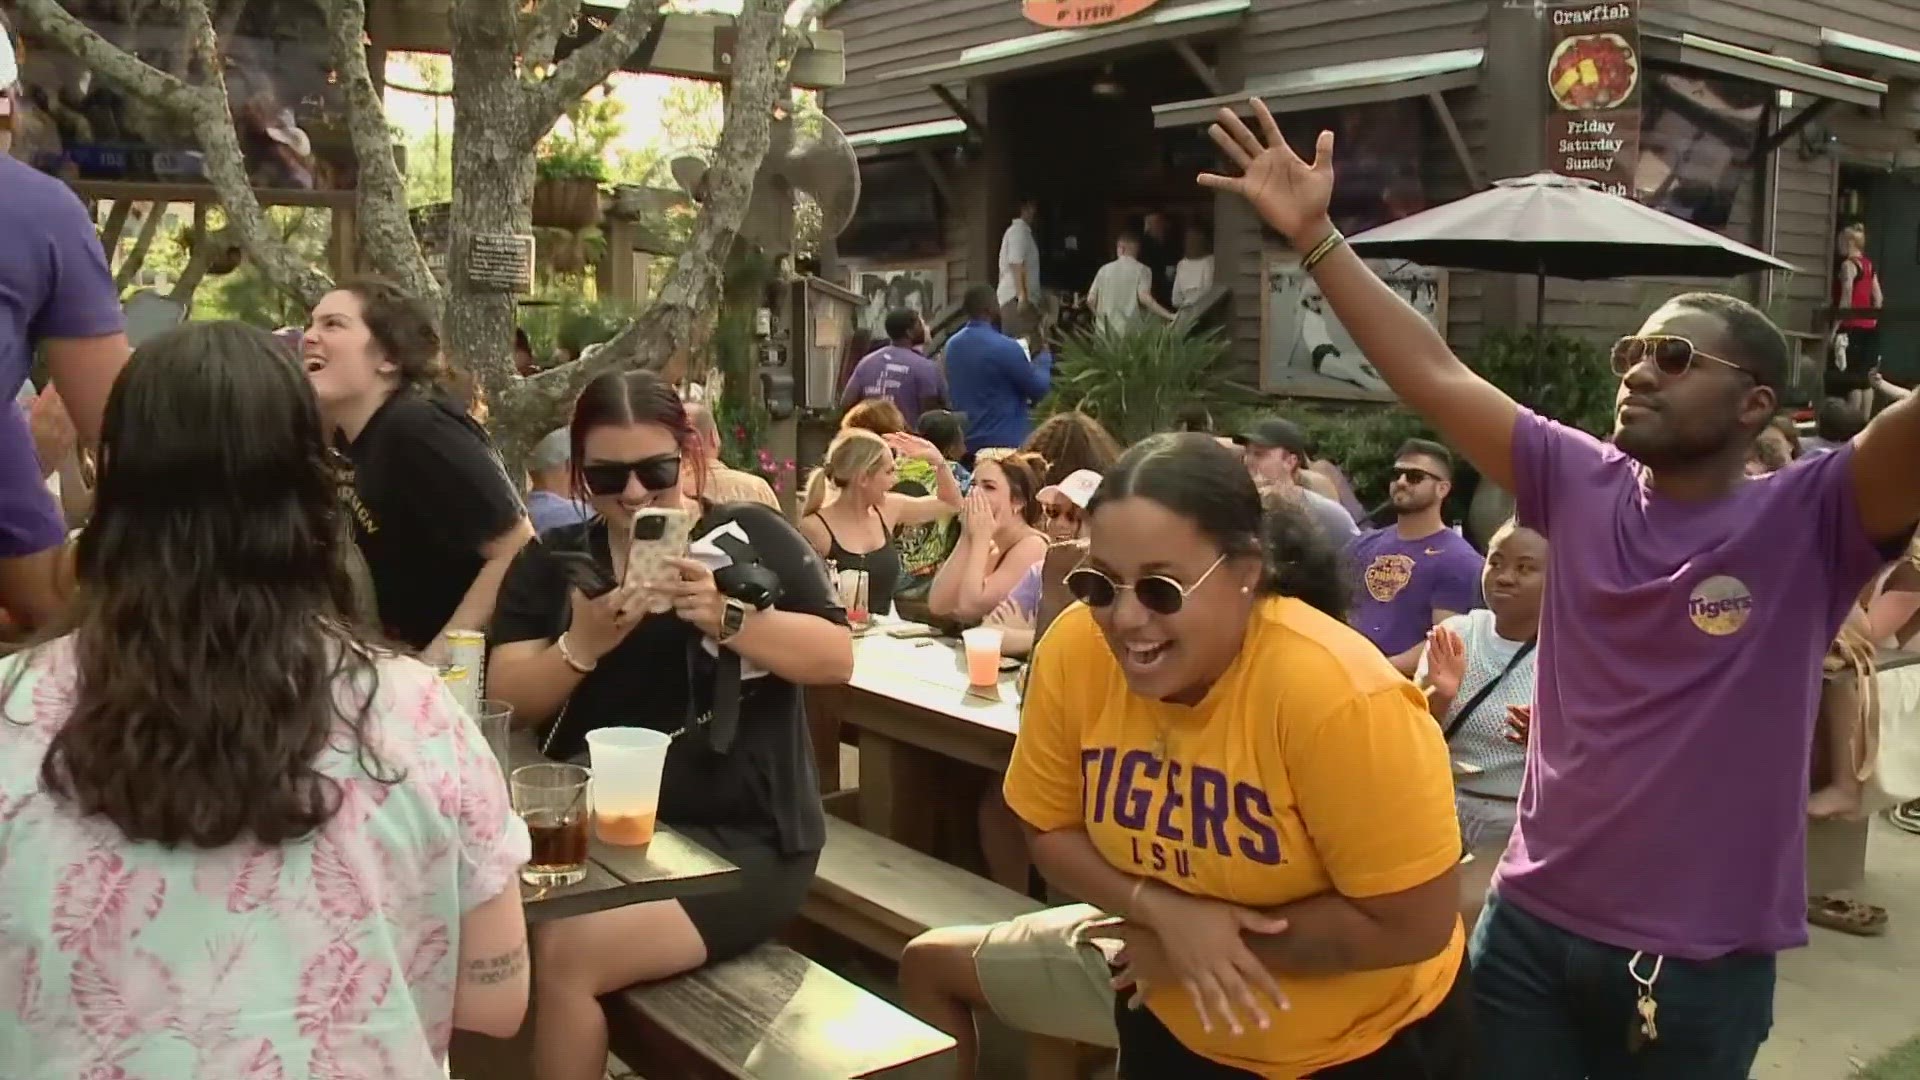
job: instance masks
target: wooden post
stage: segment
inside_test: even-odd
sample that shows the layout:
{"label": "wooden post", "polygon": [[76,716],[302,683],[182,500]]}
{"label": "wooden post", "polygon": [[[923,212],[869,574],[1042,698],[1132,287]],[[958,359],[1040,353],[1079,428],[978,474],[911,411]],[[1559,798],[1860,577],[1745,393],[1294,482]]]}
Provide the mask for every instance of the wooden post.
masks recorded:
{"label": "wooden post", "polygon": [[341,280],[352,276],[356,273],[358,265],[358,241],[357,212],[352,206],[336,206],[331,212],[331,235],[328,252],[330,267],[335,280]]}

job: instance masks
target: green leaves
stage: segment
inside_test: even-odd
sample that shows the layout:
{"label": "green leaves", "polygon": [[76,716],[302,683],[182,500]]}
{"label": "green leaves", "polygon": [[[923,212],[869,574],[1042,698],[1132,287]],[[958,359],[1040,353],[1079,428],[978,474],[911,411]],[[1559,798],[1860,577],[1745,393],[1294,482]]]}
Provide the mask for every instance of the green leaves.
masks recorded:
{"label": "green leaves", "polygon": [[1101,420],[1124,445],[1154,432],[1176,429],[1181,412],[1196,407],[1226,407],[1232,399],[1224,384],[1228,342],[1219,331],[1194,332],[1168,323],[1143,319],[1123,328],[1102,327],[1070,336],[1054,368],[1053,391],[1041,408],[1043,414],[1078,409]]}

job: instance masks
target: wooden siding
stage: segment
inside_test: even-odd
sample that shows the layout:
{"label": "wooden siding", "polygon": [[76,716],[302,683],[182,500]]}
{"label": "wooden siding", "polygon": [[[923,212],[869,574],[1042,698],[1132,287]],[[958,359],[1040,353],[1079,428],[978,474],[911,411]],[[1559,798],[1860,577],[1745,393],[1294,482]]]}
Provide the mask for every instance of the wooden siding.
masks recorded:
{"label": "wooden siding", "polygon": [[824,92],[824,108],[845,131],[857,132],[950,118],[951,113],[921,80],[897,80],[877,78],[889,72],[954,59],[965,49],[1042,30],[1022,17],[1018,0],[843,0],[824,18],[825,27],[842,31],[847,49],[847,77],[845,85]]}
{"label": "wooden siding", "polygon": [[1647,0],[1643,7],[1642,22],[1649,27],[1671,32],[1687,32],[1830,67],[1821,57],[1820,30],[1824,28],[1855,34],[1908,48],[1920,48],[1920,16],[1909,0],[1690,0]]}

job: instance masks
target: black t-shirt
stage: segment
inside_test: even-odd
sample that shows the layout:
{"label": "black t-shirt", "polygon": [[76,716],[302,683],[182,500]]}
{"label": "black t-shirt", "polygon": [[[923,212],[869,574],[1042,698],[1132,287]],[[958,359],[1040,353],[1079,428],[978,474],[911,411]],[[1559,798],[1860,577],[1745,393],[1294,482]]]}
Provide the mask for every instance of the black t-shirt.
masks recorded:
{"label": "black t-shirt", "polygon": [[[824,844],[824,823],[801,689],[771,674],[743,678],[737,733],[727,753],[716,753],[704,727],[676,737],[664,766],[659,816],[672,825],[733,827],[754,834],[788,855],[816,851]],[[563,759],[583,752],[586,732],[607,726],[635,726],[673,732],[710,709],[719,665],[704,646],[701,632],[671,613],[648,616],[578,684],[556,721],[543,733],[547,755]],[[586,552],[611,572],[606,523],[600,518],[547,531],[518,555],[499,593],[490,644],[557,639],[570,621],[569,586],[557,552]],[[840,626],[846,623],[822,564],[802,535],[777,512],[755,503],[737,503],[708,507],[692,534],[696,541],[731,523],[739,527],[759,562],[782,582],[777,609],[821,617]]]}
{"label": "black t-shirt", "polygon": [[413,390],[401,390],[388,399],[345,450],[353,466],[353,486],[344,493],[354,520],[355,538],[369,567],[382,625],[390,635],[414,649],[424,649],[446,624],[485,563],[480,549],[509,530],[524,513],[517,494],[482,427],[452,405]]}

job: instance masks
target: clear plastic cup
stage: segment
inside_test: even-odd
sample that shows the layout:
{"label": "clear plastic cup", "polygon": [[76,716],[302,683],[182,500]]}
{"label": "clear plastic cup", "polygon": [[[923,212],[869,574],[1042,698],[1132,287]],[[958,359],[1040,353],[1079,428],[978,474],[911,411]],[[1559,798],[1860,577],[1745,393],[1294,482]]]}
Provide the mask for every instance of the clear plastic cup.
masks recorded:
{"label": "clear plastic cup", "polygon": [[596,729],[587,735],[593,778],[593,803],[596,833],[604,843],[622,846],[644,846],[650,842],[655,832],[661,776],[671,740],[664,732],[643,728],[617,727]]}
{"label": "clear plastic cup", "polygon": [[962,636],[970,685],[980,687],[997,685],[999,677],[999,665],[1003,640],[1003,629],[996,627],[977,627],[963,630]]}
{"label": "clear plastic cup", "polygon": [[480,701],[476,720],[490,748],[493,752],[504,774],[511,773],[510,756],[511,729],[513,714],[512,706],[502,701],[489,699]]}

